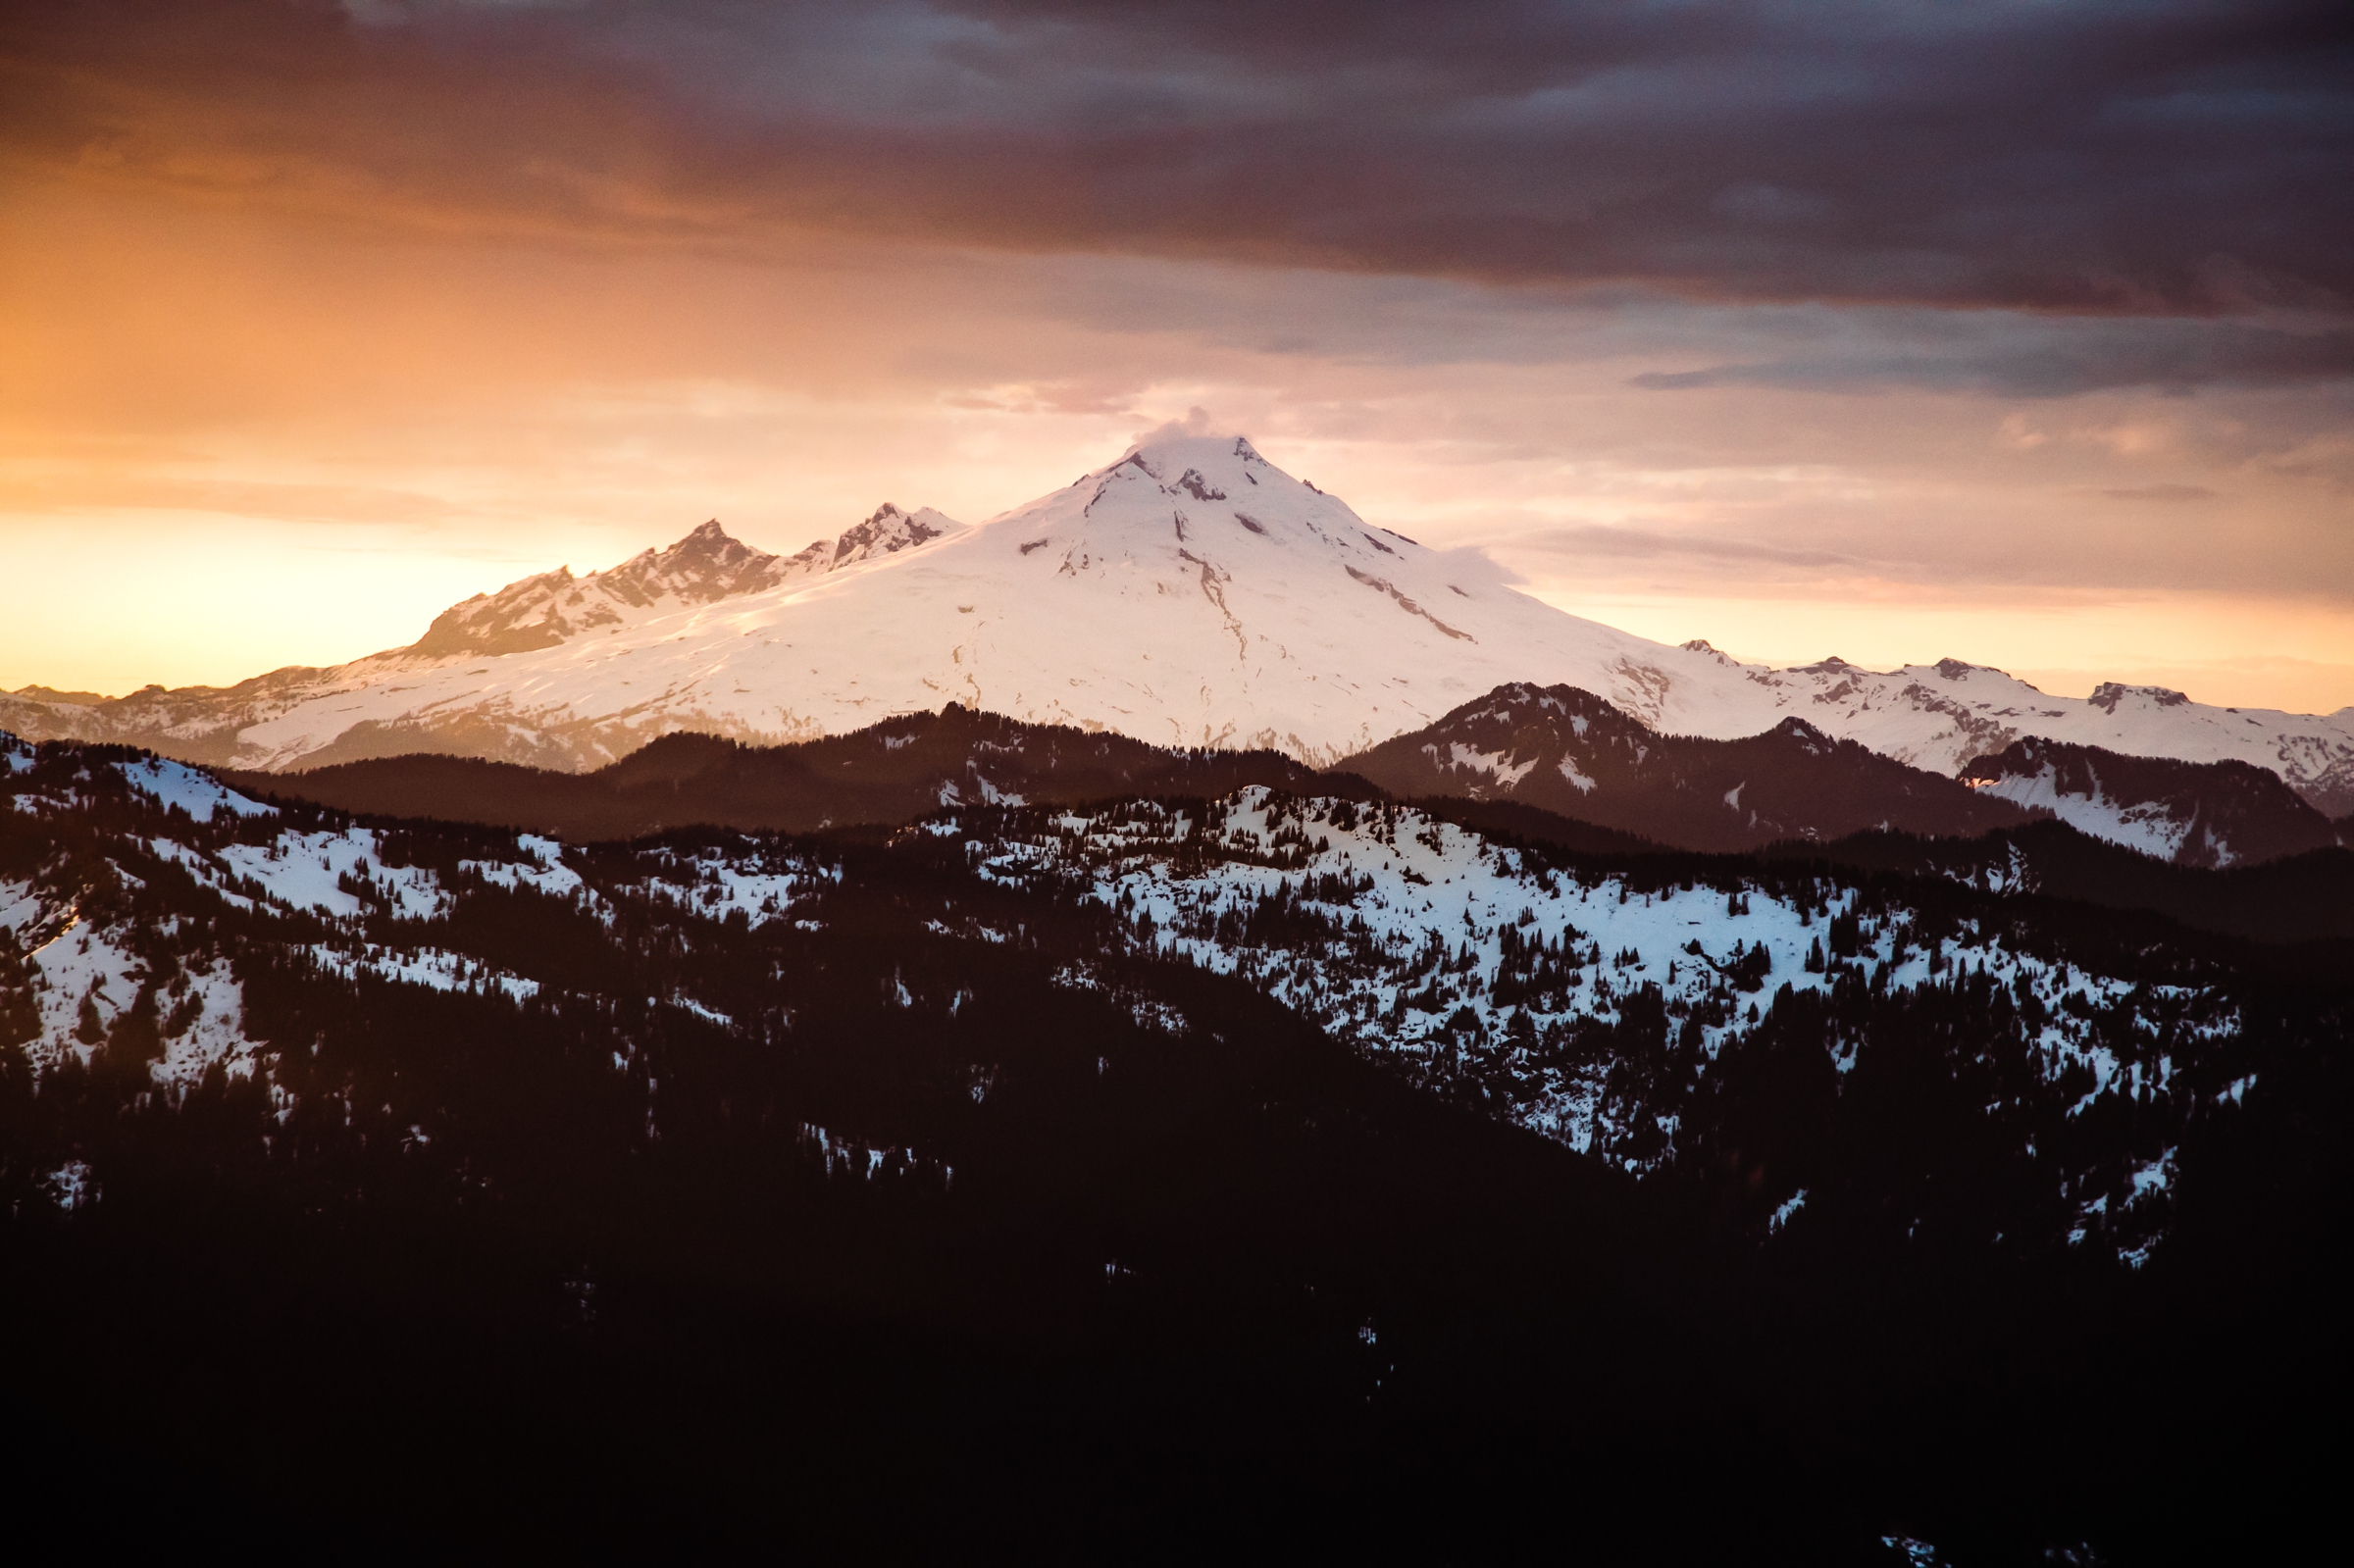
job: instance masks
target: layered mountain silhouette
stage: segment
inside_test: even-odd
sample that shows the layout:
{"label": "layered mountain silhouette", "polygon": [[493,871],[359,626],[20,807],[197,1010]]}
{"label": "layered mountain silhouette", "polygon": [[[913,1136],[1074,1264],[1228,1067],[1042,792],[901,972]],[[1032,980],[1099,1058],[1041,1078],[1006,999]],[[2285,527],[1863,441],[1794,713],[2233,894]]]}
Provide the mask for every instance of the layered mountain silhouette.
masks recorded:
{"label": "layered mountain silhouette", "polygon": [[[1818,843],[1745,855],[1561,853],[1416,806],[1250,785],[1212,798],[988,803],[998,779],[1112,781],[1152,749],[956,711],[791,754],[913,795],[956,760],[993,759],[914,832],[700,833],[592,845],[455,822],[388,824],[241,796],[199,771],[119,747],[0,740],[0,1319],[15,1343],[4,1455],[52,1517],[110,1542],[128,1475],[165,1551],[207,1533],[333,1559],[357,1540],[431,1561],[524,1538],[574,1558],[760,1555],[789,1508],[794,1543],[831,1558],[1100,1555],[1107,1540],[1188,1559],[1265,1540],[1368,1557],[1509,1562],[1560,1554],[1565,1529],[1610,1561],[1923,1561],[1889,1539],[1959,1515],[1989,1561],[2298,1561],[2246,1496],[2328,1494],[2307,1417],[2342,1402],[2339,1158],[2349,1107],[2344,949],[2266,950],[1984,883],[2041,834],[2124,858],[2176,885],[2228,886],[2346,850],[2220,872],[2159,862],[2043,820],[1975,839],[1866,835],[1919,867],[1866,866]],[[776,757],[682,736],[607,783],[627,801],[739,782],[756,793]],[[1550,817],[1512,799],[1453,799],[1464,811]]]}
{"label": "layered mountain silhouette", "polygon": [[1075,802],[1132,793],[1211,795],[1256,783],[1291,792],[1445,798],[1537,811],[1582,825],[1581,846],[1602,852],[1655,846],[1703,851],[1753,849],[1783,840],[1824,842],[1870,831],[1964,838],[2056,815],[2080,833],[2184,865],[2226,866],[2271,860],[2337,843],[2337,829],[2269,773],[2240,764],[2186,764],[2038,741],[1978,764],[1962,782],[1913,768],[1791,719],[1766,733],[1731,740],[1661,734],[1589,691],[1510,683],[1421,729],[1318,771],[1280,751],[1158,747],[1112,733],[1032,724],[948,703],[938,712],[903,715],[844,735],[762,748],[712,735],[670,733],[606,768],[580,774],[425,752],[281,774],[223,770],[239,788],[364,812],[515,826],[578,838],[626,837],[690,825],[791,832],[852,824],[899,825],[954,804]]}
{"label": "layered mountain silhouette", "polygon": [[263,799],[312,803],[382,818],[430,819],[541,833],[576,841],[626,839],[682,828],[799,832],[866,826],[896,827],[962,809],[1079,804],[1134,796],[1214,798],[1248,786],[1353,800],[1408,799],[1433,816],[1496,835],[1619,859],[1727,850],[1933,876],[1995,891],[2160,913],[2185,926],[2277,942],[2354,936],[2354,857],[2275,779],[2249,769],[2136,770],[2140,760],[2092,751],[2071,762],[2074,784],[2090,770],[2115,793],[2135,778],[2168,782],[2172,805],[2197,824],[2212,858],[2152,852],[2144,819],[2074,809],[2089,797],[2053,790],[2026,804],[1906,766],[1795,725],[1734,742],[1659,735],[1586,691],[1506,686],[1423,732],[1353,758],[1348,769],[1313,771],[1281,752],[1153,747],[1121,735],[1028,724],[952,705],[815,741],[761,748],[716,737],[674,733],[595,773],[574,774],[426,753],[284,774],[220,772],[225,781]]}
{"label": "layered mountain silhouette", "polygon": [[426,753],[350,763],[291,774],[220,773],[232,785],[264,797],[308,800],[347,811],[510,827],[582,839],[619,839],[691,826],[794,832],[860,825],[900,825],[951,806],[1067,802],[1135,794],[1210,796],[1253,784],[1363,799],[1380,793],[1361,780],[1315,772],[1281,752],[1160,748],[1115,734],[1028,724],[948,704],[941,712],[901,716],[841,737],[758,748],[715,736],[674,733],[592,774],[575,774]]}
{"label": "layered mountain silhouette", "polygon": [[1931,835],[1970,835],[2026,820],[2028,811],[1788,719],[1765,733],[1730,741],[1661,734],[1589,691],[1515,683],[1447,715],[1440,722],[1345,760],[1341,765],[1401,797],[1453,795],[1487,801],[1512,801],[1683,848],[1703,850],[1745,849],[1787,838],[1826,839],[1876,827]]}
{"label": "layered mountain silhouette", "polygon": [[2323,812],[2354,811],[2354,709],[2324,717],[2204,706],[2170,688],[2108,683],[2085,699],[2053,696],[1999,671],[1955,659],[1875,672],[1833,658],[1789,670],[1743,664],[1699,641],[1672,648],[1561,612],[1513,588],[1476,552],[1435,550],[1364,521],[1340,499],[1280,470],[1241,436],[1161,432],[1071,484],[976,527],[891,506],[792,557],[761,553],[707,522],[671,547],[579,579],[558,570],[450,608],[416,644],[329,669],[288,668],[226,688],[147,689],[117,700],[31,686],[0,697],[0,725],[29,737],[124,741],[202,764],[275,771],[428,751],[589,773],[671,732],[692,731],[763,745],[839,734],[946,702],[1167,745],[1276,749],[1323,767],[1428,725],[1504,683],[1574,685],[1660,733],[1728,740],[1769,732],[1787,720],[1946,777],[2025,737],[2201,762],[2237,759],[2272,771]]}

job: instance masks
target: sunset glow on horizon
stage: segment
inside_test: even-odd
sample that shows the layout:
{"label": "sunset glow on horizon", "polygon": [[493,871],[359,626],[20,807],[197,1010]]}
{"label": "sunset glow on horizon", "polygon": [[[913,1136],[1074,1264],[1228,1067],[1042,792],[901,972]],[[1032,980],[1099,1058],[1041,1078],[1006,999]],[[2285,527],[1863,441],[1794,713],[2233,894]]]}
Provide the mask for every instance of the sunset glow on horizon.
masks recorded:
{"label": "sunset glow on horizon", "polygon": [[[674,540],[707,517],[768,551],[833,535],[888,500],[979,523],[1111,460],[1140,431],[1197,406],[1374,522],[1438,547],[1482,549],[1547,603],[1643,634],[1788,665],[1835,654],[1875,668],[1960,657],[2078,696],[2103,680],[2175,685],[2207,702],[2327,713],[2354,703],[2354,343],[2335,199],[2300,187],[2316,142],[2275,107],[2303,91],[2290,33],[2170,35],[2168,62],[2046,83],[2051,105],[1942,143],[1913,101],[1968,99],[1970,51],[2041,48],[2065,18],[1889,21],[1877,77],[1735,90],[1704,27],[1656,36],[1630,21],[1438,41],[1387,7],[1304,37],[1218,8],[879,8],[253,4],[25,9],[0,25],[11,103],[0,129],[0,528],[16,594],[0,630],[0,688],[225,684],[284,664],[332,664],[413,640],[447,604],[562,564],[582,574]],[[1834,74],[1827,40],[1793,14],[1780,47]],[[2236,135],[2237,185],[2184,148]],[[1712,130],[1711,103],[1775,141]],[[1890,195],[1896,174],[1944,194]]]}

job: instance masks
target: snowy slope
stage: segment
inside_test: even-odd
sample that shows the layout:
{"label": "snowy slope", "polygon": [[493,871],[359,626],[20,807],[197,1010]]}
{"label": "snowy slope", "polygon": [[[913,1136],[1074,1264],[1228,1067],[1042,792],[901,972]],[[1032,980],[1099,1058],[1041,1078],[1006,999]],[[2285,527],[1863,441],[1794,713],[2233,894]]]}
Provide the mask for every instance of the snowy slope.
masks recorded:
{"label": "snowy slope", "polygon": [[2003,672],[1951,659],[1878,674],[1837,660],[1781,670],[1741,666],[1715,655],[1766,693],[1774,713],[1796,714],[1825,731],[1929,771],[1954,774],[1974,758],[1998,753],[2018,739],[2036,736],[2140,757],[2169,757],[2191,762],[2242,761],[2272,770],[2325,813],[2354,809],[2354,706],[2324,717],[2205,705],[2165,687],[2103,683],[2085,700],[2052,696]]}
{"label": "snowy slope", "polygon": [[1025,720],[1111,730],[1160,744],[1277,747],[1318,765],[1413,730],[1511,680],[1580,686],[1660,732],[1728,738],[1762,733],[1789,718],[1943,775],[2028,734],[2198,761],[2235,758],[2273,769],[2327,811],[2354,808],[2354,708],[2325,719],[2204,707],[2158,688],[2105,686],[2088,701],[2050,697],[1998,672],[1950,660],[1878,675],[1836,661],[1782,671],[1740,665],[1701,643],[1672,648],[1561,613],[1512,589],[1476,554],[1436,552],[1363,522],[1345,503],[1276,470],[1240,436],[1154,438],[1069,486],[973,529],[889,507],[834,542],[789,559],[757,554],[707,524],[673,548],[586,579],[551,573],[452,609],[418,645],[331,670],[284,670],[225,690],[151,691],[97,705],[32,689],[0,699],[0,725],[27,735],[128,740],[197,761],[276,770],[429,749],[575,769],[595,767],[674,729],[771,741],[834,733],[951,700]]}
{"label": "snowy slope", "polygon": [[[285,1120],[306,1100],[346,1130],[358,1114],[405,1147],[443,1136],[451,1105],[424,1117],[353,1091],[347,1063],[312,1078],[321,1018],[361,1018],[395,986],[605,1020],[616,1078],[634,1084],[658,1015],[762,1039],[794,1030],[793,1007],[838,983],[820,953],[864,953],[889,1006],[926,1009],[941,1029],[991,976],[1050,963],[1056,986],[1103,992],[1148,1031],[1182,1037],[1202,1027],[1203,990],[1161,988],[1181,965],[1229,976],[1407,1079],[1633,1171],[1707,1158],[1721,1093],[1739,1094],[1759,1051],[1798,1050],[1816,1084],[1884,1085],[1886,1072],[1970,1075],[1965,1108],[2072,1204],[2072,1239],[2136,1263],[2164,1232],[2165,1211],[2136,1173],[2170,1169],[2181,1118],[2238,1104],[2260,1065],[2243,1047],[2241,984],[2201,949],[2109,941],[2103,924],[2028,899],[1805,863],[1587,860],[1502,841],[1411,807],[1247,789],[1166,802],[1119,796],[1082,807],[958,804],[846,857],[827,841],[704,833],[602,846],[423,824],[393,832],[224,793],[200,816],[134,760],[59,745],[32,757],[0,740],[0,1054],[19,1042],[37,1083],[65,1070],[173,1105],[241,1079]],[[64,1145],[41,1168],[60,1206],[97,1200],[109,1171],[74,1172]],[[562,949],[509,939],[535,907],[573,932]],[[1802,1175],[1758,1197],[1787,1226],[1805,1200]],[[341,1014],[288,1001],[320,982],[343,998]],[[1006,956],[947,963],[935,938]],[[588,964],[571,942],[612,942]],[[652,1138],[655,1077],[641,1077]],[[796,934],[848,937],[812,950]]]}
{"label": "snowy slope", "polygon": [[2334,826],[2273,774],[2235,761],[2205,763],[2117,755],[2102,749],[2040,740],[2021,740],[1997,755],[1978,759],[1963,770],[1961,781],[1983,794],[2026,808],[2048,810],[2079,831],[2185,865],[2220,867],[2257,862],[2329,846],[2339,841]]}
{"label": "snowy slope", "polygon": [[[1677,880],[1559,866],[1412,809],[1281,797],[1254,785],[1188,814],[1139,801],[1059,814],[995,837],[944,817],[916,831],[980,842],[979,874],[1014,886],[1058,883],[1127,919],[1132,949],[1237,975],[1366,1054],[1399,1062],[1421,1082],[1441,1082],[1490,1044],[1528,1063],[1526,1092],[1502,1113],[1541,1134],[1633,1170],[1659,1167],[1679,1149],[1677,1119],[1615,1090],[1617,1067],[1567,1048],[1582,1027],[1672,1018],[1701,1080],[1742,1047],[1764,1009],[1841,986],[1912,993],[1967,984],[1999,986],[2032,1014],[2024,1059],[2046,1087],[2069,1086],[2071,1120],[2110,1093],[2135,1101],[2181,1091],[2177,1061],[2238,1035],[2239,1010],[2221,990],[2104,974],[2013,931],[1992,905],[1946,927],[1911,909],[1876,909],[1857,883]],[[2130,1182],[2115,1194],[2085,1194],[2072,1242],[2150,1195]],[[1854,1070],[1863,1041],[1831,1035],[1817,1040],[1837,1075]],[[2149,1243],[2127,1237],[2119,1256],[2138,1267]],[[2209,1089],[2235,1102],[2244,1084]],[[2137,1168],[2163,1168],[2171,1148]]]}

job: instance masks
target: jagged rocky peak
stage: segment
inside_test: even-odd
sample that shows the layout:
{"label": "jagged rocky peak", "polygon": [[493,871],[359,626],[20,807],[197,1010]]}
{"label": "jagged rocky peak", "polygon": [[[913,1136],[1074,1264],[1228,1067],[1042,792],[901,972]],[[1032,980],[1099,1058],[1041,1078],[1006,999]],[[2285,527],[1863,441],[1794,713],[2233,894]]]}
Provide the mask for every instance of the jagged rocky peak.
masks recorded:
{"label": "jagged rocky peak", "polygon": [[886,501],[869,517],[833,539],[816,539],[783,563],[783,577],[789,579],[825,574],[869,560],[917,548],[952,533],[964,531],[966,526],[928,506],[911,513]]}
{"label": "jagged rocky peak", "polygon": [[1724,666],[1738,668],[1738,661],[1715,647],[1707,638],[1693,638],[1679,645],[1685,651],[1701,654]]}
{"label": "jagged rocky peak", "polygon": [[858,561],[915,548],[962,529],[962,525],[932,508],[921,508],[911,514],[886,501],[866,520],[844,532],[832,545],[831,567],[838,568]]}
{"label": "jagged rocky peak", "polygon": [[698,526],[667,549],[643,551],[611,570],[575,580],[568,567],[521,580],[490,595],[478,595],[444,612],[406,653],[431,658],[507,654],[554,646],[584,632],[622,623],[633,612],[659,606],[708,603],[774,585],[782,577],[779,557],[757,551],[727,533],[715,519]]}
{"label": "jagged rocky peak", "polygon": [[[564,613],[564,600],[580,597],[572,575],[567,567],[512,582],[494,594],[478,594],[445,611],[434,620],[425,635],[404,652],[423,659],[523,652],[557,645],[580,627]],[[617,620],[619,616],[606,612],[600,619]]]}
{"label": "jagged rocky peak", "polygon": [[685,603],[706,603],[765,588],[780,581],[780,557],[755,550],[728,533],[715,519],[701,524],[664,551],[646,550],[606,574],[592,575],[589,581],[620,601],[641,608],[667,596]]}
{"label": "jagged rocky peak", "polygon": [[555,646],[583,632],[620,625],[640,613],[710,604],[780,586],[795,579],[834,571],[869,559],[920,546],[965,527],[929,507],[910,514],[888,502],[868,518],[833,539],[820,539],[790,558],[760,551],[728,533],[717,520],[706,521],[665,549],[647,549],[606,572],[576,580],[567,567],[524,579],[490,595],[478,595],[444,612],[407,654],[431,658],[507,654]]}

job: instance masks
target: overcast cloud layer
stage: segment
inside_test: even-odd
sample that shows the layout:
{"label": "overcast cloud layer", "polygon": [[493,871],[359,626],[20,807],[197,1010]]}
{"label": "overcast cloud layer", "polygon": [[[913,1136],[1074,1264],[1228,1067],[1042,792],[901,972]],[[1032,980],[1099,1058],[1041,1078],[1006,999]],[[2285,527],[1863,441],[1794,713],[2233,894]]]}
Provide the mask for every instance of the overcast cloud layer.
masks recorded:
{"label": "overcast cloud layer", "polygon": [[[816,227],[1049,249],[1108,249],[1516,281],[1628,280],[1718,298],[1865,300],[2144,313],[2343,305],[2354,276],[2345,177],[2354,139],[2354,14],[2338,3],[1753,4],[1157,3],[793,4],[281,4],[278,2],[12,6],[9,141],[36,158],[114,158],[126,177],[216,182],[249,196],[411,212],[422,221],[742,245],[768,228]],[[2343,374],[2350,360],[2343,336],[2303,356],[2254,347],[2272,373]]]}
{"label": "overcast cloud layer", "polygon": [[[216,678],[367,651],[319,639],[405,640],[446,599],[560,559],[596,566],[718,512],[764,545],[794,547],[886,496],[980,517],[1066,480],[1144,426],[1201,402],[1366,512],[1443,543],[1486,546],[1554,601],[1628,625],[1776,656],[1975,657],[2075,682],[2141,673],[2307,708],[2354,701],[2354,19],[2343,4],[35,4],[0,14],[0,540],[74,579],[100,547],[170,563],[227,556],[276,596],[210,639],[184,564],[140,618],[156,639],[86,637],[121,577],[0,644],[0,683]],[[299,611],[368,550],[382,615]]]}

